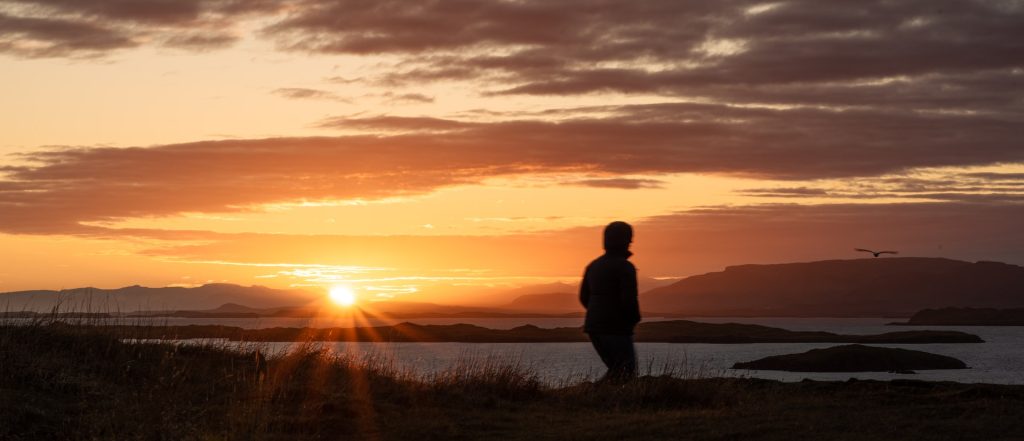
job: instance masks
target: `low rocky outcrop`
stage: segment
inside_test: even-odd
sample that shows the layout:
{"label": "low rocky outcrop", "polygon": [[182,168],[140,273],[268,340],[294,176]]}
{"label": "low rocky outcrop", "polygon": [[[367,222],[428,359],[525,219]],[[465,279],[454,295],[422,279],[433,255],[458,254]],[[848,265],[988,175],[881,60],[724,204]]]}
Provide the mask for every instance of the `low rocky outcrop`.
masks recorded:
{"label": "low rocky outcrop", "polygon": [[886,372],[909,373],[916,370],[951,369],[967,369],[966,364],[956,358],[920,351],[904,349],[877,347],[853,344],[822,349],[814,349],[803,353],[773,356],[749,362],[734,363],[732,369],[771,370],[798,372]]}

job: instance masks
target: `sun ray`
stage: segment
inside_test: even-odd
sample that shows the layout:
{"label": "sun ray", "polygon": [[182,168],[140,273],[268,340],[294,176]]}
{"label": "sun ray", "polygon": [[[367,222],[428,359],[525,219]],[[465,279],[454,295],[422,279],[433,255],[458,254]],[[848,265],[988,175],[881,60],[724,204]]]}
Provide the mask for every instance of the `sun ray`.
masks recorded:
{"label": "sun ray", "polygon": [[[396,321],[385,314],[373,311],[372,308],[367,310],[369,311],[373,317],[378,317],[386,319],[392,323],[387,327],[389,334],[393,335],[398,334],[405,337],[412,342],[425,342],[432,340],[427,336],[414,330],[407,326],[402,326],[402,323],[393,323]],[[389,336],[386,340],[390,341],[393,339]]]}

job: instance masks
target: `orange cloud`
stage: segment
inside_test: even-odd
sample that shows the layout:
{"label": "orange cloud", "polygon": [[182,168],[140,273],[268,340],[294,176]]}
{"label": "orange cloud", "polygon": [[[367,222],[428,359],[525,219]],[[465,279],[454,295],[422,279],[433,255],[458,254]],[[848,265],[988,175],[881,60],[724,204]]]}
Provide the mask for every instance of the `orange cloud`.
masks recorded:
{"label": "orange cloud", "polygon": [[[424,193],[446,186],[478,183],[487,178],[522,174],[579,172],[601,176],[588,185],[646,188],[656,183],[624,180],[616,175],[698,172],[795,180],[830,177],[870,176],[918,167],[975,165],[1024,160],[1024,151],[1018,148],[1018,124],[984,116],[890,113],[806,109],[776,110],[688,104],[607,107],[612,116],[570,118],[557,121],[533,120],[474,122],[434,118],[335,118],[324,124],[377,133],[372,135],[209,141],[138,148],[71,148],[23,154],[29,165],[7,167],[0,187],[0,232],[81,232],[80,222],[198,212],[239,211],[258,204],[307,200],[368,199]],[[931,191],[940,199],[964,200],[967,196]],[[963,149],[963,133],[971,133],[976,149]],[[996,199],[1017,198],[1011,194],[996,195]]]}

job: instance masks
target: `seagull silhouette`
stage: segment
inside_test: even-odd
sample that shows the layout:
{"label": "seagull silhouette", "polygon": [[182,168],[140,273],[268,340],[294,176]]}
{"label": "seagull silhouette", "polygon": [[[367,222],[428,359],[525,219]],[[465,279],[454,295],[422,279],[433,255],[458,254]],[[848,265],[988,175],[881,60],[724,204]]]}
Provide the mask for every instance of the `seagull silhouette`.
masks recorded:
{"label": "seagull silhouette", "polygon": [[856,248],[855,247],[855,251],[862,252],[867,252],[873,254],[876,258],[880,256],[878,255],[885,254],[898,254],[898,252],[896,251],[874,251],[866,249]]}

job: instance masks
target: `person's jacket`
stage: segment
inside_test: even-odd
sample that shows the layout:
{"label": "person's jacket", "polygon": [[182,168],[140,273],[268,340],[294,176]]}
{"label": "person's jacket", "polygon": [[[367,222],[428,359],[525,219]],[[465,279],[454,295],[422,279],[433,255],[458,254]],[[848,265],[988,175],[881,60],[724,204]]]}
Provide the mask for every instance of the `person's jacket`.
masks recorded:
{"label": "person's jacket", "polygon": [[580,288],[580,301],[586,310],[584,329],[587,333],[603,334],[632,335],[635,327],[641,319],[638,302],[637,276],[635,266],[627,260],[631,253],[625,252],[608,252],[590,263],[586,268]]}

